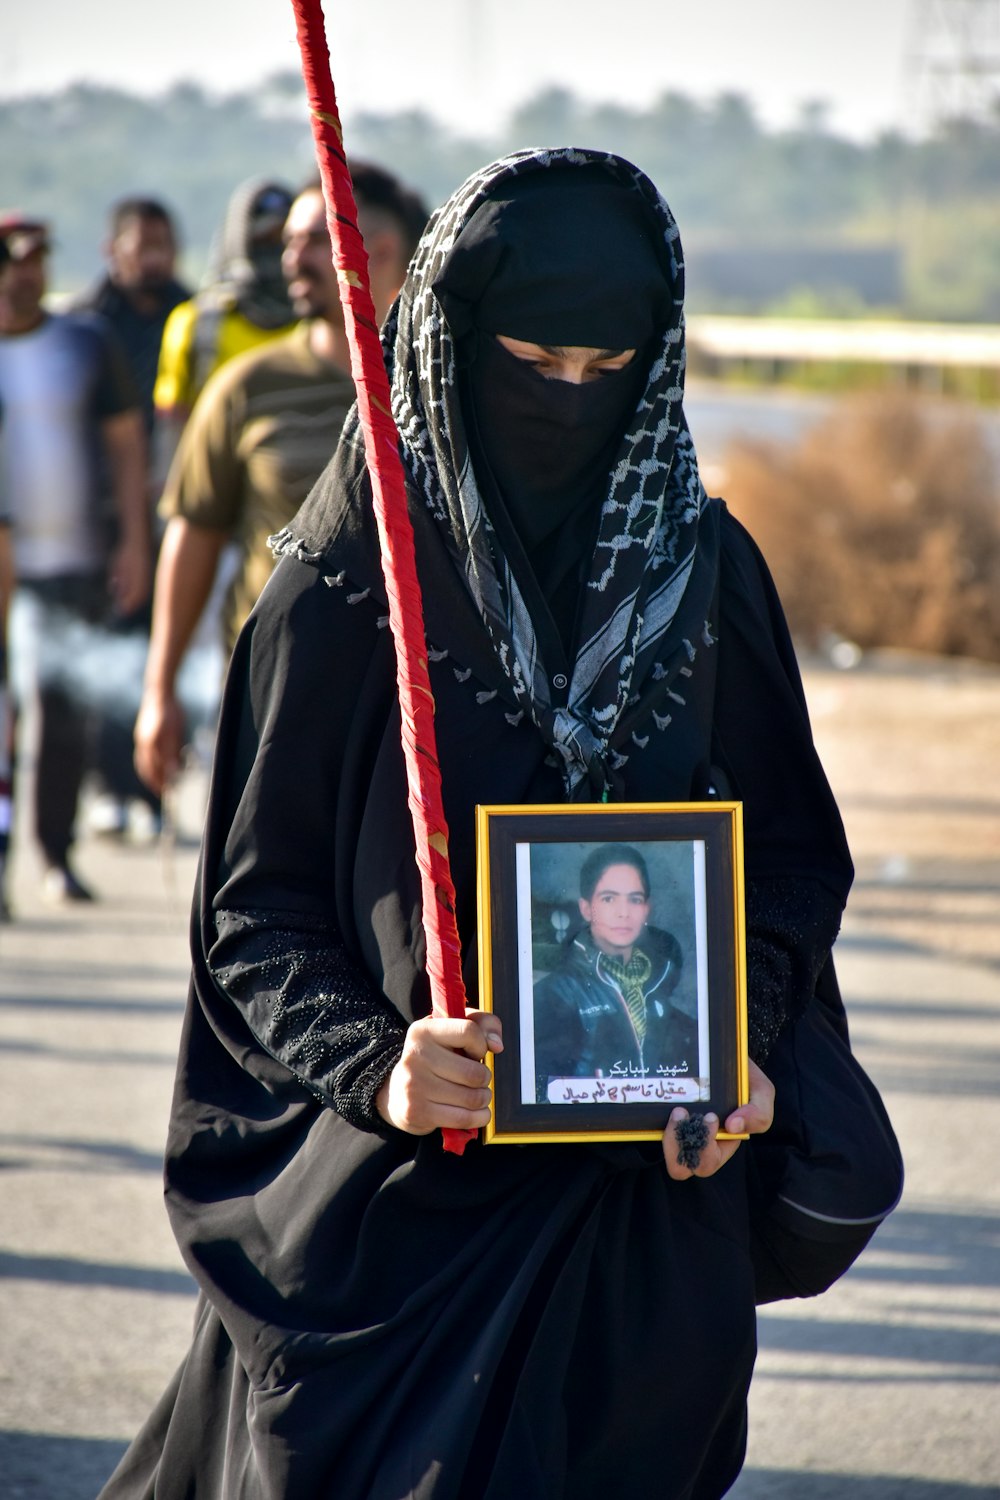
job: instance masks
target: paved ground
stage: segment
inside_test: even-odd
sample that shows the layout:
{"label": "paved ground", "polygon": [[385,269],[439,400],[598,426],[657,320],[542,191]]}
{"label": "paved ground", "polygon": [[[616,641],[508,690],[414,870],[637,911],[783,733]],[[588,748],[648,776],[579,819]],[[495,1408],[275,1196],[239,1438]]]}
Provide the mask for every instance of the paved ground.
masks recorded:
{"label": "paved ground", "polygon": [[[817,1302],[783,1305],[763,1315],[749,1459],[733,1500],[981,1500],[1000,1496],[1000,1181],[995,1165],[1000,1108],[1000,672],[882,656],[845,675],[815,667],[807,683],[824,758],[844,809],[860,872],[838,955],[859,1051],[884,1090],[907,1156],[908,1185],[902,1206],[844,1282]],[[164,1384],[186,1345],[193,1294],[162,1215],[160,1156],[186,981],[186,922],[202,783],[192,775],[183,787],[179,845],[172,850],[83,844],[79,865],[105,898],[95,908],[53,912],[36,897],[37,867],[24,849],[15,867],[16,924],[0,931],[0,1493],[4,1500],[91,1500]]]}

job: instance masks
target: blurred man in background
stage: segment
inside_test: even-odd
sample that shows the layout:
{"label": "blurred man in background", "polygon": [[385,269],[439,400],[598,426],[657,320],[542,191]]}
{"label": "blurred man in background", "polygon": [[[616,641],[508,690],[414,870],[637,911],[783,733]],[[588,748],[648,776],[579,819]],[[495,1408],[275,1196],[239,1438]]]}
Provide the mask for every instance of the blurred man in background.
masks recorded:
{"label": "blurred man in background", "polygon": [[3,498],[0,494],[0,924],[10,918],[10,911],[7,898],[7,863],[12,820],[12,782],[13,726],[7,679],[6,644],[7,615],[13,588],[13,554],[11,541],[9,516],[5,513]]}
{"label": "blurred man in background", "polygon": [[148,438],[153,435],[154,391],[164,330],[172,309],[191,299],[191,291],[175,277],[179,241],[174,220],[166,206],[156,198],[132,196],[121,199],[112,206],[105,248],[106,272],[74,305],[74,310],[98,312],[111,324],[128,359],[137,387]]}
{"label": "blurred man in background", "polygon": [[[6,638],[8,611],[13,588],[13,556],[6,494],[0,489],[0,922],[9,920],[10,912],[7,897],[7,863],[12,817],[12,778],[13,730],[7,681]],[[0,238],[0,299],[3,295],[4,271],[10,259],[6,241]],[[0,474],[2,476],[3,412],[0,406]]]}
{"label": "blurred man in background", "polygon": [[[128,361],[139,396],[147,440],[147,456],[151,460],[154,416],[154,393],[161,343],[169,313],[192,294],[175,276],[179,240],[174,221],[166,205],[152,197],[129,196],[112,205],[105,247],[106,272],[73,306],[75,311],[99,313],[111,326]],[[102,714],[95,730],[94,767],[99,795],[90,805],[88,823],[91,831],[120,837],[128,830],[130,804],[153,831],[160,824],[160,800],[137,778],[132,759],[131,716],[117,712]],[[148,600],[138,611],[115,622],[116,633],[148,641],[150,618]],[[156,475],[150,461],[147,494],[151,524],[164,476]]]}
{"label": "blurred man in background", "polygon": [[[149,591],[150,549],[143,425],[138,399],[125,359],[104,322],[90,314],[50,315],[43,306],[50,242],[47,224],[15,214],[0,217],[0,233],[9,257],[0,286],[0,404],[4,413],[0,489],[11,517],[17,584],[12,609],[10,642],[15,689],[20,702],[33,701],[39,739],[35,766],[35,829],[46,865],[45,892],[56,902],[92,899],[70,864],[78,795],[86,763],[91,700],[83,674],[82,645],[111,612],[127,614],[141,606]],[[104,502],[107,484],[115,502],[116,538],[109,539]]]}
{"label": "blurred man in background", "polygon": [[[209,597],[222,551],[233,537],[240,547],[240,566],[229,592],[224,621],[227,653],[274,565],[266,539],[289,522],[326,465],[354,395],[349,352],[320,186],[311,183],[295,199],[284,227],[283,270],[299,324],[287,337],[232,360],[207,383],[185,431],[160,506],[167,520],[156,576],[152,631],[142,703],[135,727],[136,767],[147,784],[159,794],[178,770],[185,734],[184,714],[176,693],[176,674]],[[420,199],[379,167],[358,163],[351,165],[361,230],[366,244],[373,301],[380,321],[392,304],[428,215]]]}

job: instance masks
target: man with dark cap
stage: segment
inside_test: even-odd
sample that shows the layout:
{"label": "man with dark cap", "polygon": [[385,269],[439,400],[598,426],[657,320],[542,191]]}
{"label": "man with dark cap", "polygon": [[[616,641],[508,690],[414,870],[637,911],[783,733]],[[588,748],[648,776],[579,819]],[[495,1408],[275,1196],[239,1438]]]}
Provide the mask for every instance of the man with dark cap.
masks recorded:
{"label": "man with dark cap", "polygon": [[[53,901],[86,901],[91,895],[69,864],[78,795],[87,760],[91,689],[79,679],[81,641],[111,612],[128,615],[147,598],[150,578],[149,517],[146,496],[145,445],[139,401],[124,356],[103,320],[89,314],[51,315],[44,307],[49,236],[46,224],[13,213],[0,219],[0,235],[10,256],[0,288],[0,405],[3,411],[2,489],[11,515],[17,583],[11,618],[11,659],[19,700],[33,699],[37,707],[38,741],[35,769],[35,825],[46,866],[45,892]],[[104,498],[109,483],[114,504],[115,536],[110,542]]]}
{"label": "man with dark cap", "polygon": [[73,304],[73,310],[97,312],[111,324],[129,361],[139,392],[148,439],[152,437],[154,410],[154,390],[165,325],[174,308],[190,299],[192,293],[175,277],[178,243],[176,225],[168,207],[157,198],[135,195],[118,200],[111,208],[105,247],[106,270],[99,280]]}
{"label": "man with dark cap", "polygon": [[[391,641],[362,434],[354,414],[326,473],[275,544],[283,556],[234,649],[224,700],[192,933],[193,973],[167,1153],[167,1200],[175,1231],[202,1293],[190,1353],[103,1500],[333,1496],[340,1500],[604,1500],[720,1500],[742,1465],[755,1332],[745,1148],[709,1113],[700,1150],[682,1151],[676,1110],[661,1141],[468,1146],[461,1157],[442,1152],[439,1128],[478,1129],[490,1120],[488,1052],[503,1064],[499,1018],[471,1009],[462,1020],[432,1015]],[[476,806],[705,800],[722,773],[745,804],[751,1099],[723,1122],[729,1132],[766,1133],[774,1096],[761,1068],[780,1030],[806,1005],[836,933],[852,872],[839,817],[812,743],[794,659],[768,573],[750,538],[703,489],[684,413],[683,259],[671,210],[641,171],[611,154],[566,148],[519,152],[474,174],[432,218],[383,334],[422,589],[457,927],[471,994],[477,950]]]}
{"label": "man with dark cap", "polygon": [[[192,295],[174,276],[179,242],[173,218],[166,206],[156,198],[134,195],[118,200],[111,208],[105,251],[107,269],[97,283],[71,305],[74,311],[97,313],[109,323],[127,359],[138,390],[146,432],[149,472],[148,501],[152,514],[162,488],[163,475],[157,475],[153,466],[154,389],[164,327],[172,310]],[[161,821],[160,800],[138,779],[132,761],[131,716],[117,709],[100,715],[95,731],[94,762],[97,796],[89,803],[88,828],[103,835],[122,836],[130,826],[130,806],[135,812],[134,822],[156,831]],[[143,644],[148,638],[150,618],[148,600],[134,615],[115,621],[115,632]]]}

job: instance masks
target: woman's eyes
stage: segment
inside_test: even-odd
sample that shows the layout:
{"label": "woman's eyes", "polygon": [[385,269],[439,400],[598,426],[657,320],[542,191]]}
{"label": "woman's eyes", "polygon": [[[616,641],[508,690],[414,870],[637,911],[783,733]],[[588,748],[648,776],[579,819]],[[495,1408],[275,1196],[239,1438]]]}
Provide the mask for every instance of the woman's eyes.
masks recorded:
{"label": "woman's eyes", "polygon": [[[533,369],[544,377],[561,378],[563,368],[543,359],[529,359],[524,361]],[[584,379],[588,380],[613,376],[621,372],[621,367],[588,366],[583,372]]]}

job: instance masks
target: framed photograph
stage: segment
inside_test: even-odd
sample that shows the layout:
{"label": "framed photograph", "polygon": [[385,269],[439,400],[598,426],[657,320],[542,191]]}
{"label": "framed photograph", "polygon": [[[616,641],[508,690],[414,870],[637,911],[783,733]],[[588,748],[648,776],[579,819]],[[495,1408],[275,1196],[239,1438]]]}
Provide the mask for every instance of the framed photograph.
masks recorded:
{"label": "framed photograph", "polygon": [[479,806],[477,823],[480,1004],[503,1021],[504,1052],[488,1058],[493,1074],[494,1111],[484,1139],[498,1143],[659,1139],[676,1104],[694,1113],[713,1111],[722,1119],[748,1100],[742,817],[740,802],[705,803],[511,806]]}

